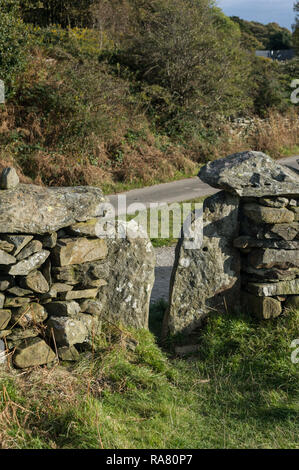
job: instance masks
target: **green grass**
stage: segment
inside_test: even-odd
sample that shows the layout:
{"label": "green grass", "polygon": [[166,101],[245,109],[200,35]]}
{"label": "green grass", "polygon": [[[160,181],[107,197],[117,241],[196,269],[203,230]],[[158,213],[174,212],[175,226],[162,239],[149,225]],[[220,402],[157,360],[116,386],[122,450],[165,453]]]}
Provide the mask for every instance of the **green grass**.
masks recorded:
{"label": "green grass", "polygon": [[[198,354],[182,359],[175,357],[171,341],[167,351],[162,351],[156,343],[158,339],[145,330],[130,332],[139,343],[134,353],[126,349],[115,333],[108,341],[102,338],[100,351],[92,357],[86,357],[76,366],[69,370],[60,366],[54,370],[38,369],[25,375],[16,374],[3,376],[1,383],[0,408],[0,441],[4,448],[260,448],[298,448],[299,382],[299,364],[292,364],[290,343],[299,336],[299,312],[289,312],[275,320],[259,323],[242,316],[211,316],[200,337]],[[157,333],[166,304],[161,303],[152,307],[151,325]]]}
{"label": "green grass", "polygon": [[290,147],[285,147],[281,149],[281,158],[286,157],[290,157],[295,155],[299,155],[299,147],[297,144],[296,146]]}

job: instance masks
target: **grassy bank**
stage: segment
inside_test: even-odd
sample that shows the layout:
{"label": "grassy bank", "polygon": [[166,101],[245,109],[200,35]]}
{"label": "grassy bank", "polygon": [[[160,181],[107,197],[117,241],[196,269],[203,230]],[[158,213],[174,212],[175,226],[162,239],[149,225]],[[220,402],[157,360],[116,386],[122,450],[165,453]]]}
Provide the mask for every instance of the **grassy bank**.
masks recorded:
{"label": "grassy bank", "polygon": [[[288,312],[278,319],[258,324],[245,317],[211,317],[199,339],[199,352],[182,360],[176,356],[173,349],[173,341],[169,342],[166,350],[162,351],[157,344],[158,338],[145,331],[122,332],[107,326],[100,340],[101,347],[98,353],[84,357],[76,367],[65,367],[60,365],[53,369],[41,368],[21,373],[1,374],[0,415],[0,447],[5,448],[247,448],[298,448],[299,380],[299,365],[291,362],[291,342],[299,336],[299,312]],[[153,307],[151,322],[155,332],[160,329],[164,306],[160,304]],[[134,352],[126,348],[128,335],[132,335],[139,343]]]}

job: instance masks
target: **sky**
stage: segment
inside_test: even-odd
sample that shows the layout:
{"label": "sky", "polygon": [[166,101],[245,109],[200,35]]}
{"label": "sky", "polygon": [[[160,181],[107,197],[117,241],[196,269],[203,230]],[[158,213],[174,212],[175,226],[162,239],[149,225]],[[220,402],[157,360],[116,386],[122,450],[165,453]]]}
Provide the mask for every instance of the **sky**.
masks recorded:
{"label": "sky", "polygon": [[261,23],[277,22],[280,25],[291,29],[291,26],[294,22],[295,15],[293,11],[293,6],[296,0],[216,0],[216,2],[226,15],[231,16],[238,16],[243,19],[251,21],[257,21]]}

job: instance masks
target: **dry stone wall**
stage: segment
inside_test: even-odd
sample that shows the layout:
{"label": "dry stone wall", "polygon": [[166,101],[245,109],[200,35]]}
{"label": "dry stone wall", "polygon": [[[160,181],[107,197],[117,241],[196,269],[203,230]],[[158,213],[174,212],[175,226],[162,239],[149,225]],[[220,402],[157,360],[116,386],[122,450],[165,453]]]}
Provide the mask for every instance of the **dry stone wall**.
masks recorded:
{"label": "dry stone wall", "polygon": [[[299,178],[298,171],[278,164],[265,154],[258,152],[242,152],[208,164],[200,171],[199,176],[203,181],[222,191],[212,196],[205,201],[202,215],[203,239],[199,246],[192,249],[186,249],[187,240],[183,236],[177,248],[176,259],[172,275],[170,298],[170,305],[164,320],[164,333],[189,333],[200,325],[205,317],[213,311],[232,312],[241,308],[248,313],[262,319],[267,319],[279,316],[285,307],[299,307]],[[201,224],[197,223],[199,231]]]}
{"label": "dry stone wall", "polygon": [[1,177],[0,204],[0,363],[6,363],[8,357],[14,366],[22,368],[51,363],[59,359],[72,361],[78,359],[80,351],[95,347],[95,338],[101,331],[102,321],[108,321],[138,328],[147,328],[150,296],[154,280],[154,252],[147,235],[132,222],[128,224],[121,221],[123,238],[98,238],[96,227],[103,214],[101,207],[105,200],[100,189],[87,187],[63,188],[47,188],[30,185],[20,185],[14,169],[5,169]]}
{"label": "dry stone wall", "polygon": [[295,306],[299,298],[299,199],[296,195],[287,198],[282,196],[254,199],[248,199],[242,202],[240,209],[241,217],[241,235],[234,242],[234,246],[240,250],[242,265],[242,282],[243,288],[242,297],[244,310],[261,318],[266,319],[279,316],[282,312],[284,306]]}

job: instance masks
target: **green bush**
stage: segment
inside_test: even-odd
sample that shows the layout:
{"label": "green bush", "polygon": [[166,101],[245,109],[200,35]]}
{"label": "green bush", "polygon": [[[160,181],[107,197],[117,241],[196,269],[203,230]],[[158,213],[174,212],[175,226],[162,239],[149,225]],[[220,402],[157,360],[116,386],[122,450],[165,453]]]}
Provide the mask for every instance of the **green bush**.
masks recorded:
{"label": "green bush", "polygon": [[123,39],[119,50],[109,61],[116,66],[116,72],[126,73],[128,69],[135,74],[135,78],[148,103],[148,112],[155,117],[155,122],[169,134],[192,134],[201,120],[211,124],[220,115],[231,116],[245,109],[249,102],[246,83],[248,78],[247,61],[246,55],[240,47],[240,32],[238,27],[219,10],[212,7],[210,0],[177,0],[169,1],[154,0],[142,7],[142,14],[136,15],[139,20],[136,34],[130,35]]}
{"label": "green bush", "polygon": [[90,25],[91,17],[90,6],[96,1],[94,0],[33,0],[19,0],[19,2],[23,19],[27,22],[44,27],[55,24],[58,24],[64,27],[75,27],[73,26],[84,27]]}
{"label": "green bush", "polygon": [[298,71],[298,61],[294,60],[287,63],[280,63],[267,59],[256,57],[252,58],[252,69],[251,74],[252,80],[250,90],[254,103],[254,112],[262,117],[267,117],[269,111],[274,109],[283,113],[291,106],[290,97],[291,92],[290,86],[293,79],[297,77]]}
{"label": "green bush", "polygon": [[6,86],[6,96],[8,97],[12,95],[15,89],[18,75],[24,68],[27,60],[26,56],[29,38],[27,30],[20,17],[18,8],[14,3],[6,0],[0,0],[0,12],[1,16],[0,27],[0,77],[4,82]]}
{"label": "green bush", "polygon": [[242,35],[242,43],[246,49],[251,49],[253,45],[255,49],[263,50],[268,49],[289,49],[292,45],[292,39],[291,32],[286,28],[280,26],[276,23],[263,24],[255,21],[247,21],[235,16],[230,18],[239,25]]}
{"label": "green bush", "polygon": [[42,28],[38,26],[28,25],[32,38],[34,38],[34,44],[46,49],[49,54],[58,59],[69,59],[71,57],[84,60],[89,59],[97,61],[99,56],[103,50],[108,51],[113,47],[113,41],[110,40],[107,35],[103,33],[100,39],[98,32],[92,29],[73,27],[75,28],[63,28],[58,25],[53,25],[48,27]]}

